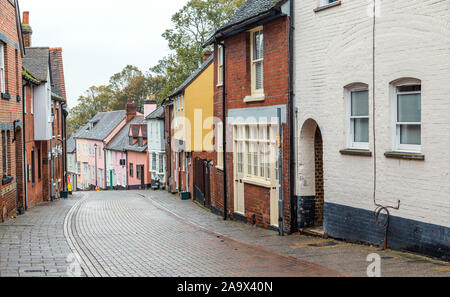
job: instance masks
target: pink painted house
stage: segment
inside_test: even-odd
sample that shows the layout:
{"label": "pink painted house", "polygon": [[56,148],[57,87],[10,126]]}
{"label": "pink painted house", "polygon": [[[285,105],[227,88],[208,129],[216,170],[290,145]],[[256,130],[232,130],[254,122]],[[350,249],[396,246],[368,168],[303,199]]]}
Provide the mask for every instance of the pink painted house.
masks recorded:
{"label": "pink painted house", "polygon": [[102,189],[108,188],[110,180],[110,173],[107,169],[107,152],[106,147],[116,136],[123,128],[129,122],[138,115],[143,116],[136,112],[136,105],[128,103],[126,111],[103,112],[98,114],[77,133],[76,141],[77,157],[77,165],[80,170],[77,180],[77,187],[84,190],[98,187]]}
{"label": "pink painted house", "polygon": [[[147,124],[145,119],[145,115],[138,114],[133,118],[127,122],[106,147],[107,188],[110,189],[145,189],[150,187],[151,181],[151,175],[149,171],[148,156]],[[157,106],[154,102],[148,101],[144,107],[144,112],[149,114],[153,112]]]}

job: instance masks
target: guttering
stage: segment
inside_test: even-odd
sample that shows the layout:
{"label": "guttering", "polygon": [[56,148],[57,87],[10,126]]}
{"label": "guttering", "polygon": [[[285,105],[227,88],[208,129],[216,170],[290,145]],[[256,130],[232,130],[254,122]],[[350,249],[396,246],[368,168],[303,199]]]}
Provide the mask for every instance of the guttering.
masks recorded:
{"label": "guttering", "polygon": [[294,39],[295,21],[294,0],[290,0],[289,33],[289,120],[290,148],[291,148],[289,156],[290,162],[289,170],[290,170],[289,177],[290,175],[290,190],[291,228],[291,233],[296,232],[298,228],[297,221],[297,205],[295,195],[295,153],[296,151],[294,137],[294,100],[295,96],[294,91]]}
{"label": "guttering", "polygon": [[203,46],[204,48],[215,43],[216,43],[217,39],[222,39],[241,32],[246,30],[246,26],[254,27],[255,25],[254,23],[264,20],[266,20],[265,22],[271,21],[275,18],[282,16],[281,10],[281,6],[287,1],[281,1],[273,7],[257,15],[252,17],[230,25],[227,25],[221,28],[210,38],[206,42]]}

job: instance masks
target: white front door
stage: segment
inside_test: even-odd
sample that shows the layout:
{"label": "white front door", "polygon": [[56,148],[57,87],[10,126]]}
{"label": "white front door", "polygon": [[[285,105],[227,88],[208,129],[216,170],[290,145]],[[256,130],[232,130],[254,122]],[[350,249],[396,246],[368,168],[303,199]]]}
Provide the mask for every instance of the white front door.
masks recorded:
{"label": "white front door", "polygon": [[271,225],[275,227],[279,227],[279,194],[280,188],[279,175],[278,148],[275,141],[278,130],[277,126],[271,126],[269,130],[270,135],[269,139],[271,140],[269,144],[270,150],[270,164],[271,178],[270,178],[272,186],[271,185],[270,206],[270,215]]}
{"label": "white front door", "polygon": [[243,179],[244,177],[244,148],[243,141],[241,141],[243,137],[243,126],[235,126],[234,131],[235,140],[234,141],[234,155],[233,159],[234,165],[234,212],[245,216],[245,206],[244,183]]}

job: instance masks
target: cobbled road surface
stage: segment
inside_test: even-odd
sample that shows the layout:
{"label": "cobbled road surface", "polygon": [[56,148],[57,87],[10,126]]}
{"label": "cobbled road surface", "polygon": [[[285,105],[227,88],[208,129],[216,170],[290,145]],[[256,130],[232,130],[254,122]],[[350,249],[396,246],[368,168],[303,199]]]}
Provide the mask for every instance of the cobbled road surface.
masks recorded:
{"label": "cobbled road surface", "polygon": [[[72,198],[48,203],[32,208],[24,215],[0,224],[0,277],[29,276],[133,277],[146,276],[230,277],[299,276],[365,276],[367,264],[366,256],[378,250],[368,247],[338,243],[328,246],[329,241],[296,235],[280,237],[272,231],[256,228],[234,221],[224,221],[189,201],[182,201],[165,192],[141,191],[75,193]],[[383,258],[383,276],[415,276],[419,275],[436,276],[450,276],[450,264],[412,255],[388,251],[380,253]]]}
{"label": "cobbled road surface", "polygon": [[339,276],[335,271],[294,258],[271,252],[223,237],[188,223],[156,207],[148,198],[126,192],[99,192],[88,194],[73,207],[66,218],[64,228],[71,248],[80,256],[83,272],[88,276],[166,276],[170,277],[185,276],[215,276]]}

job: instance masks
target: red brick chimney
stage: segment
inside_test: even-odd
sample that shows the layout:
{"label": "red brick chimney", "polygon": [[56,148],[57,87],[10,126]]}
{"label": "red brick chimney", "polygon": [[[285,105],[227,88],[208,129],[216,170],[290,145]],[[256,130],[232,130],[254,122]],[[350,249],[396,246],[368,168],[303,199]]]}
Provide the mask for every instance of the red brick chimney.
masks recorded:
{"label": "red brick chimney", "polygon": [[24,12],[23,13],[22,34],[23,38],[23,42],[25,47],[31,47],[32,45],[32,29],[30,25],[29,24],[29,13],[30,12],[26,11]]}
{"label": "red brick chimney", "polygon": [[212,52],[208,51],[206,52],[205,52],[203,57],[203,61],[204,63],[207,59],[208,61],[208,59],[212,54]]}
{"label": "red brick chimney", "polygon": [[137,108],[136,104],[129,101],[128,100],[126,107],[126,121],[128,122],[134,118],[137,114]]}

